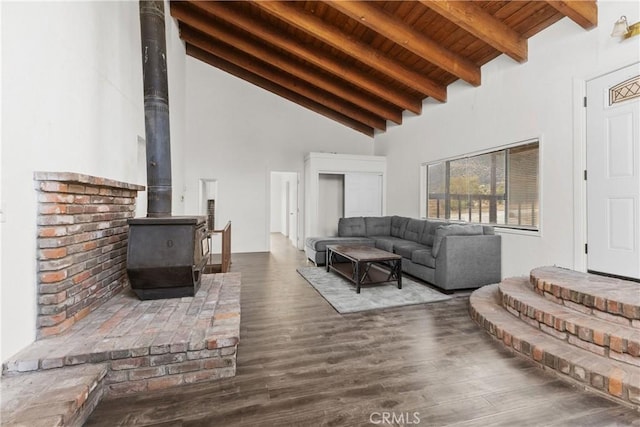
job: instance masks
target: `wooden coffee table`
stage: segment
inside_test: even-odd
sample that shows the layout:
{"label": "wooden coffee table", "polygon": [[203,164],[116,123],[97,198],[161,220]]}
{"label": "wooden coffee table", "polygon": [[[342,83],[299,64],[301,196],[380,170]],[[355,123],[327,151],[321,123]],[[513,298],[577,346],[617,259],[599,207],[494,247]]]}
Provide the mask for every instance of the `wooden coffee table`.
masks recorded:
{"label": "wooden coffee table", "polygon": [[398,289],[402,289],[402,271],[401,266],[402,256],[368,246],[342,245],[327,245],[326,272],[333,271],[341,275],[356,285],[356,290],[358,294],[362,285],[397,281]]}

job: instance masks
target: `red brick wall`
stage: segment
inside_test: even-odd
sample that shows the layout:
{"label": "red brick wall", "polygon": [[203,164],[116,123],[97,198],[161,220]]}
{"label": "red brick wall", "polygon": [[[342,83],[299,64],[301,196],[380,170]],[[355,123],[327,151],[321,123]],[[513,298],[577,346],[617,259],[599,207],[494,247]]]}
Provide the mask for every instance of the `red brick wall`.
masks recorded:
{"label": "red brick wall", "polygon": [[137,192],[145,189],[141,186],[74,173],[37,172],[35,178],[38,195],[38,235],[37,239],[38,281],[38,317],[37,321],[38,339],[63,332],[128,285],[126,271],[127,219],[134,217]]}

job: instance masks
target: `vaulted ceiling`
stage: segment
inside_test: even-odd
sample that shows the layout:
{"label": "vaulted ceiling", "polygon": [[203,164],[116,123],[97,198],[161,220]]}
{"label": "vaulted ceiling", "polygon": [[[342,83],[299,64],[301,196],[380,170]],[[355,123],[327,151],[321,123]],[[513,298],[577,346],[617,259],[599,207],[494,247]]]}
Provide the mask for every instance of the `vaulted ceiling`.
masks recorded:
{"label": "vaulted ceiling", "polygon": [[171,1],[171,14],[179,23],[181,38],[185,41],[187,54],[316,112],[370,136],[386,130],[388,121],[401,124],[404,110],[420,115],[423,101],[427,97],[446,103],[448,85],[460,79],[475,87],[482,83],[481,66],[503,53],[520,63],[527,61],[527,39],[566,16],[585,29],[597,26],[597,1],[458,1],[273,1],[259,0],[254,1]]}

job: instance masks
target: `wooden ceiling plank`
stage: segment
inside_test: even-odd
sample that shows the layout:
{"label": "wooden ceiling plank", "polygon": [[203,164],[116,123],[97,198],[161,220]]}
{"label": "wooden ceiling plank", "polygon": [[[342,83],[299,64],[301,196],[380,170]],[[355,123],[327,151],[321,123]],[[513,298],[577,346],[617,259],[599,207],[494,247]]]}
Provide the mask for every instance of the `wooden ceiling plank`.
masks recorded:
{"label": "wooden ceiling plank", "polygon": [[376,6],[372,2],[358,1],[336,1],[327,3],[334,8],[347,15],[376,32],[431,63],[443,69],[461,79],[475,86],[479,86],[481,82],[481,76],[480,67],[455,53],[443,47],[423,34],[415,30],[399,19]]}
{"label": "wooden ceiling plank", "polygon": [[233,64],[215,56],[187,43],[186,52],[188,55],[235,76],[243,80],[251,83],[274,94],[297,104],[314,112],[322,115],[370,137],[374,137],[374,129],[361,123],[351,119],[326,107],[323,105],[302,96]]}
{"label": "wooden ceiling plank", "polygon": [[583,0],[566,1],[552,0],[548,0],[546,2],[558,11],[572,20],[585,29],[591,29],[596,27],[598,22],[597,4],[595,0],[591,0],[587,1]]}
{"label": "wooden ceiling plank", "polygon": [[216,40],[211,39],[195,30],[189,28],[183,25],[181,27],[181,38],[188,43],[259,76],[300,95],[313,100],[343,115],[351,118],[370,127],[381,130],[386,130],[386,121],[379,117],[340,99],[324,91],[319,90],[301,80],[289,75],[284,75],[268,66],[262,61],[257,60],[253,57]]}
{"label": "wooden ceiling plank", "polygon": [[528,55],[527,41],[523,38],[515,31],[501,21],[495,18],[471,2],[441,0],[437,1],[429,0],[420,0],[422,4],[426,6],[501,52],[506,54],[518,62],[526,62]]}
{"label": "wooden ceiling plank", "polygon": [[446,87],[439,84],[425,77],[421,74],[405,67],[401,64],[381,54],[381,52],[365,44],[348,37],[337,28],[287,2],[279,1],[260,1],[252,0],[253,4],[268,13],[312,35],[335,48],[378,71],[396,80],[413,89],[442,102],[446,102]]}
{"label": "wooden ceiling plank", "polygon": [[310,83],[315,86],[334,94],[374,114],[398,124],[402,124],[402,110],[388,107],[381,102],[344,84],[340,84],[338,79],[329,78],[299,63],[295,63],[291,59],[272,48],[267,47],[220,26],[213,21],[205,18],[202,14],[194,13],[191,9],[176,7],[172,9],[173,17],[186,24],[225,43]]}
{"label": "wooden ceiling plank", "polygon": [[[193,2],[193,6],[214,15],[220,19],[266,41],[270,44],[278,47],[338,77],[346,79],[356,86],[392,104],[417,114],[421,114],[422,104],[421,100],[395,91],[390,91],[388,86],[368,76],[364,73],[348,66],[328,55],[315,49],[311,49],[303,44],[274,30],[268,26],[251,19],[232,9],[233,2]],[[177,3],[171,2],[172,12]]]}

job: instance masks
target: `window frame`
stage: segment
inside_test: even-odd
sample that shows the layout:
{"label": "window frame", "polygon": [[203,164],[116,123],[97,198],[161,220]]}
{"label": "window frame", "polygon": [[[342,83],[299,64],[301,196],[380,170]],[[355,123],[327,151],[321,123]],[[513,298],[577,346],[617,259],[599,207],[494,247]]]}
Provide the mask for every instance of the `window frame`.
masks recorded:
{"label": "window frame", "polygon": [[476,223],[452,218],[447,221],[458,223],[467,223],[491,225],[500,233],[516,234],[542,237],[543,222],[543,136],[538,136],[503,145],[491,147],[486,149],[448,157],[426,162],[420,163],[420,217],[423,219],[430,219],[427,215],[428,168],[428,166],[448,161],[459,160],[505,150],[538,142],[538,224],[537,229],[523,228],[517,226],[504,224]]}

